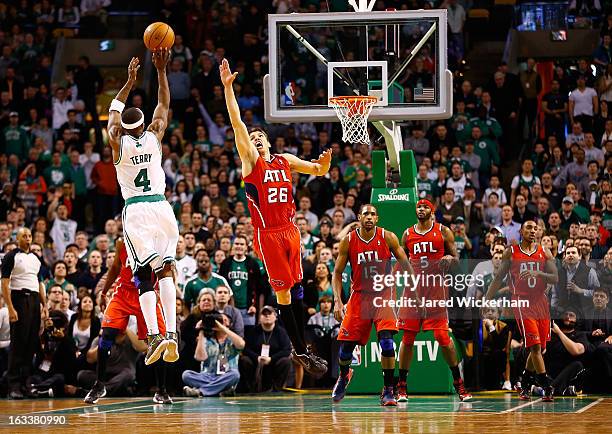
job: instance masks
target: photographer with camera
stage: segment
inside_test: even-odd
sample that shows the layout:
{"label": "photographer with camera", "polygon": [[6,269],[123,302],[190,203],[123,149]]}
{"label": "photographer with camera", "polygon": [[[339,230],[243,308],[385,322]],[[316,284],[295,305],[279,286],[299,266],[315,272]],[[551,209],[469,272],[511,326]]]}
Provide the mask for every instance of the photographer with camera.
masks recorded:
{"label": "photographer with camera", "polygon": [[195,359],[202,363],[200,372],[189,370],[183,371],[182,378],[185,384],[184,391],[187,396],[214,396],[224,393],[230,393],[234,391],[240,379],[238,368],[238,355],[245,345],[244,339],[230,329],[230,318],[225,314],[214,311],[202,314],[202,319],[195,325],[198,331],[197,344],[195,352]]}
{"label": "photographer with camera", "polygon": [[199,370],[199,364],[195,359],[195,354],[199,332],[196,327],[204,315],[215,311],[215,291],[209,288],[204,288],[197,298],[196,303],[191,312],[187,317],[180,325],[180,334],[182,343],[182,347],[180,351],[179,364],[179,371],[190,370]]}
{"label": "photographer with camera", "polygon": [[75,344],[68,332],[68,320],[60,310],[54,310],[49,313],[49,317],[45,320],[43,332],[41,336],[41,351],[35,356],[34,373],[28,380],[30,395],[34,397],[51,397],[64,394],[65,390],[74,394],[77,389],[73,386],[75,382],[76,349]]}

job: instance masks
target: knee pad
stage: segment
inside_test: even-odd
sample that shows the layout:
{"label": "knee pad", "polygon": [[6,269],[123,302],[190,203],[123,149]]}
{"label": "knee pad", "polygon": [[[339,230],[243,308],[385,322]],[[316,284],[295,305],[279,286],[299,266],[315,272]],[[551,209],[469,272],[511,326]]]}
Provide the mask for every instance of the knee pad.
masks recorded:
{"label": "knee pad", "polygon": [[108,351],[112,348],[113,343],[114,343],[116,338],[120,330],[113,328],[106,327],[102,329],[102,333],[99,340],[98,345],[99,350]]}
{"label": "knee pad", "polygon": [[450,345],[451,343],[451,339],[449,335],[448,330],[434,330],[434,337],[435,339],[441,346],[446,347]]}
{"label": "knee pad", "polygon": [[418,332],[407,330],[405,330],[402,339],[402,343],[406,346],[413,346],[417,333]]}
{"label": "knee pad", "polygon": [[339,355],[340,363],[344,365],[348,364],[352,361],[353,353],[354,350],[357,344],[355,343],[343,342],[340,347],[339,351]]}
{"label": "knee pad", "polygon": [[394,342],[392,338],[381,338],[379,341],[382,350],[381,353],[383,357],[395,357]]}
{"label": "knee pad", "polygon": [[296,299],[297,300],[302,300],[304,297],[304,291],[303,286],[299,283],[295,285],[294,285],[291,290],[291,297]]}

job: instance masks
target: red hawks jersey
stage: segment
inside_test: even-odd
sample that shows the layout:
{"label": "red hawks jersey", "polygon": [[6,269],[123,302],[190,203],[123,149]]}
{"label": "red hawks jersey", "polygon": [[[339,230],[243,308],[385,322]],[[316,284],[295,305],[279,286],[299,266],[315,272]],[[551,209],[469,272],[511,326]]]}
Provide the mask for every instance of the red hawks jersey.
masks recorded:
{"label": "red hawks jersey", "polygon": [[530,254],[522,250],[519,244],[510,246],[512,253],[510,272],[510,286],[512,295],[520,298],[536,300],[546,293],[545,292],[547,285],[543,278],[536,278],[520,279],[521,272],[529,270],[544,271],[547,260],[545,253],[541,245],[537,245],[535,251]]}
{"label": "red hawks jersey", "polygon": [[391,260],[392,254],[385,240],[385,230],[379,227],[375,227],[375,235],[369,240],[364,240],[360,235],[359,229],[350,232],[348,236],[349,240],[349,259],[351,266],[352,273],[351,278],[351,291],[373,291],[375,282],[374,280],[376,275],[384,275],[388,274],[391,268]]}
{"label": "red hawks jersey", "polygon": [[408,253],[411,264],[416,274],[424,272],[430,273],[435,272],[439,272],[439,262],[445,254],[445,245],[442,230],[442,225],[434,222],[431,228],[427,231],[423,233],[418,232],[416,224],[406,230],[405,247]]}
{"label": "red hawks jersey", "polygon": [[123,243],[121,249],[117,253],[119,256],[121,263],[121,269],[119,274],[113,286],[116,291],[136,291],[138,294],[138,290],[133,281],[133,276],[131,268],[127,264],[127,254],[126,245],[127,244]]}
{"label": "red hawks jersey", "polygon": [[282,155],[272,155],[270,161],[265,161],[262,157],[258,158],[252,172],[244,178],[246,195],[248,200],[248,207],[251,215],[252,223],[255,228],[268,229],[285,226],[292,223],[295,212],[295,205],[292,193],[292,175],[288,161]]}

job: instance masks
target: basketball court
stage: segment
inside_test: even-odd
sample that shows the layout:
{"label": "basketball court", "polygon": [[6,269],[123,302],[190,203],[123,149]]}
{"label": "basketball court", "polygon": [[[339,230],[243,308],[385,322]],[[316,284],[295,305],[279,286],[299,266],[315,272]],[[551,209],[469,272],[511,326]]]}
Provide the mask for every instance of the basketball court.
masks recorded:
{"label": "basketball court", "polygon": [[[169,406],[155,404],[148,398],[121,399],[115,398],[102,399],[97,405],[89,406],[76,399],[62,399],[27,401],[0,401],[0,431],[16,433],[44,431],[57,432],[132,432],[256,432],[261,433],[290,432],[302,433],[331,432],[452,432],[490,432],[493,427],[499,433],[516,432],[520,423],[520,430],[536,429],[540,432],[602,432],[612,410],[612,399],[595,396],[572,398],[559,397],[552,403],[544,403],[538,399],[527,402],[519,401],[516,393],[476,393],[472,402],[461,403],[455,396],[427,395],[410,395],[407,403],[400,403],[397,408],[380,407],[377,395],[351,395],[339,404],[332,403],[329,393],[282,393],[226,398],[176,398],[175,403]],[[36,425],[34,417],[49,419],[62,420],[62,425]],[[20,419],[33,421],[27,425],[10,425],[9,416],[26,416]]]}

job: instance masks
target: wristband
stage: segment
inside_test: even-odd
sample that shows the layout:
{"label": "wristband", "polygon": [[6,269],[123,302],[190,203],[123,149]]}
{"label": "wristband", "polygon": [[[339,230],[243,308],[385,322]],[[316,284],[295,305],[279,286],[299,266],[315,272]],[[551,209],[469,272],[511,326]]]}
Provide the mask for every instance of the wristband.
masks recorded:
{"label": "wristband", "polygon": [[110,105],[109,112],[112,111],[116,111],[120,113],[122,113],[125,107],[125,103],[122,102],[116,99],[113,99]]}

